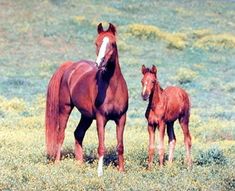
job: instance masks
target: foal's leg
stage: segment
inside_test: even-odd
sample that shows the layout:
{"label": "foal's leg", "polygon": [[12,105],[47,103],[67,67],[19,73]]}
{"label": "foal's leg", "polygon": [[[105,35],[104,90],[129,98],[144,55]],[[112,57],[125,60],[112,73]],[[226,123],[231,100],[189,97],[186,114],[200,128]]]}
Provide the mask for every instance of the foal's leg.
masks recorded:
{"label": "foal's leg", "polygon": [[184,136],[184,140],[186,151],[186,160],[189,166],[193,165],[192,164],[191,153],[191,147],[192,145],[191,141],[191,137],[188,126],[189,126],[189,121],[188,117],[181,117],[179,120],[179,122],[183,131]]}
{"label": "foal's leg", "polygon": [[174,126],[173,128],[174,122],[171,122],[167,123],[167,132],[169,139],[169,159],[168,157],[169,163],[172,163],[173,159],[175,146],[176,142],[176,139],[174,131]]}
{"label": "foal's leg", "polygon": [[99,143],[98,150],[98,158],[99,156],[98,166],[97,173],[98,171],[98,176],[102,176],[103,174],[103,160],[105,152],[105,143],[104,145],[105,137],[105,128],[104,128],[106,124],[107,121],[105,117],[98,113],[97,112],[96,119],[97,126],[98,140],[98,145]]}
{"label": "foal's leg", "polygon": [[159,158],[159,165],[162,166],[163,166],[164,154],[164,143],[165,127],[165,123],[162,121],[160,121],[159,124],[159,144],[158,148]]}
{"label": "foal's leg", "polygon": [[125,124],[126,122],[126,114],[124,114],[119,120],[115,121],[116,123],[116,129],[117,145],[118,161],[119,165],[118,170],[120,171],[124,171],[124,155],[123,157],[124,150],[123,137]]}
{"label": "foal's leg", "polygon": [[62,105],[64,106],[60,105],[59,118],[59,128],[57,134],[58,132],[57,137],[57,151],[55,161],[58,162],[60,160],[61,156],[61,148],[64,140],[65,130],[69,116],[71,112],[73,107],[70,105],[66,104]]}
{"label": "foal's leg", "polygon": [[150,170],[152,168],[153,160],[155,149],[155,132],[156,128],[154,126],[150,125],[148,125],[149,141],[148,157],[148,169]]}
{"label": "foal's leg", "polygon": [[75,139],[75,157],[77,161],[78,159],[79,163],[82,163],[83,161],[83,151],[82,144],[85,134],[87,130],[90,126],[93,120],[92,119],[87,117],[83,115],[82,115],[79,123],[74,133]]}

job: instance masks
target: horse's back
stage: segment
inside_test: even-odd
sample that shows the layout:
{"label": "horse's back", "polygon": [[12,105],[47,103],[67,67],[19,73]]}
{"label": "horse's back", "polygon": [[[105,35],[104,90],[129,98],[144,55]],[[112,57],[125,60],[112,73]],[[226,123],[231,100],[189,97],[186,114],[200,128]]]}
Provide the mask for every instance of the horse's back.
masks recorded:
{"label": "horse's back", "polygon": [[167,87],[165,90],[164,88],[164,93],[170,98],[175,98],[180,101],[190,102],[189,101],[189,97],[186,91],[183,89],[179,87],[175,86],[171,86]]}
{"label": "horse's back", "polygon": [[65,72],[63,77],[63,81],[69,85],[70,92],[71,91],[73,91],[73,88],[76,83],[88,73],[96,70],[95,63],[93,62],[82,60],[83,61],[76,62],[71,65],[70,66]]}

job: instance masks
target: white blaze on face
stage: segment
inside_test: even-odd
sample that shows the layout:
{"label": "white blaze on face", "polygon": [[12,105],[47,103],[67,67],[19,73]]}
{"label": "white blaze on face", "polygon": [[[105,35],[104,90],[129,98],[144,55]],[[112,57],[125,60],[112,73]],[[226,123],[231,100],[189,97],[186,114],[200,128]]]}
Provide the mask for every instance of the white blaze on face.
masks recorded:
{"label": "white blaze on face", "polygon": [[107,45],[109,42],[109,38],[108,37],[104,37],[99,51],[96,61],[96,64],[99,66],[104,58],[107,46]]}
{"label": "white blaze on face", "polygon": [[147,82],[145,82],[144,85],[142,93],[142,95],[146,95],[145,94],[147,87]]}

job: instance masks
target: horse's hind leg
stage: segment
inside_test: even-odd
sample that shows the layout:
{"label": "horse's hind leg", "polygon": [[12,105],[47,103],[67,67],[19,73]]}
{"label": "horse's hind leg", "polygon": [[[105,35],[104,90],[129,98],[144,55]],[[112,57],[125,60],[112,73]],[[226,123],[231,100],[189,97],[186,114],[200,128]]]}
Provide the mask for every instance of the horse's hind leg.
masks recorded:
{"label": "horse's hind leg", "polygon": [[183,131],[184,137],[184,142],[186,150],[186,160],[189,166],[193,165],[192,164],[191,153],[191,147],[192,145],[191,140],[191,136],[189,130],[189,117],[187,116],[185,117],[181,117],[179,120],[179,122]]}
{"label": "horse's hind leg", "polygon": [[79,123],[74,133],[75,141],[75,156],[76,160],[78,160],[81,164],[83,161],[83,150],[82,145],[85,134],[87,130],[90,126],[93,120],[92,119],[87,117],[83,115],[82,115]]}
{"label": "horse's hind leg", "polygon": [[61,148],[64,140],[65,130],[69,116],[71,112],[73,107],[70,105],[65,104],[63,105],[64,106],[60,105],[59,122],[59,126],[57,140],[57,152],[55,161],[59,161],[61,157]]}
{"label": "horse's hind leg", "polygon": [[168,123],[167,124],[167,132],[169,139],[169,158],[168,156],[169,163],[172,163],[173,159],[175,146],[176,142],[176,139],[174,131],[174,126],[173,128],[174,122],[170,122]]}

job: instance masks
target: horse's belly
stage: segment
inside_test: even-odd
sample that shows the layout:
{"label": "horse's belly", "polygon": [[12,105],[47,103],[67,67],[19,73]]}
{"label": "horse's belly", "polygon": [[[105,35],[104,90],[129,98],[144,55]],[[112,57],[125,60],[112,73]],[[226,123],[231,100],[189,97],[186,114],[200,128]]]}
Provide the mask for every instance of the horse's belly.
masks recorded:
{"label": "horse's belly", "polygon": [[173,122],[179,118],[179,116],[177,115],[166,115],[165,117],[165,121],[168,122]]}
{"label": "horse's belly", "polygon": [[172,122],[176,120],[183,114],[185,110],[184,106],[177,104],[168,104],[165,111],[165,121],[167,121]]}
{"label": "horse's belly", "polygon": [[81,107],[81,105],[77,106],[76,107],[82,115],[89,117],[94,119],[95,118],[95,114],[92,109],[93,108],[89,108]]}
{"label": "horse's belly", "polygon": [[78,83],[75,87],[73,92],[72,93],[72,101],[74,105],[81,113],[82,114],[89,117],[94,118],[95,118],[94,103],[93,97],[90,92],[90,89],[88,87]]}

